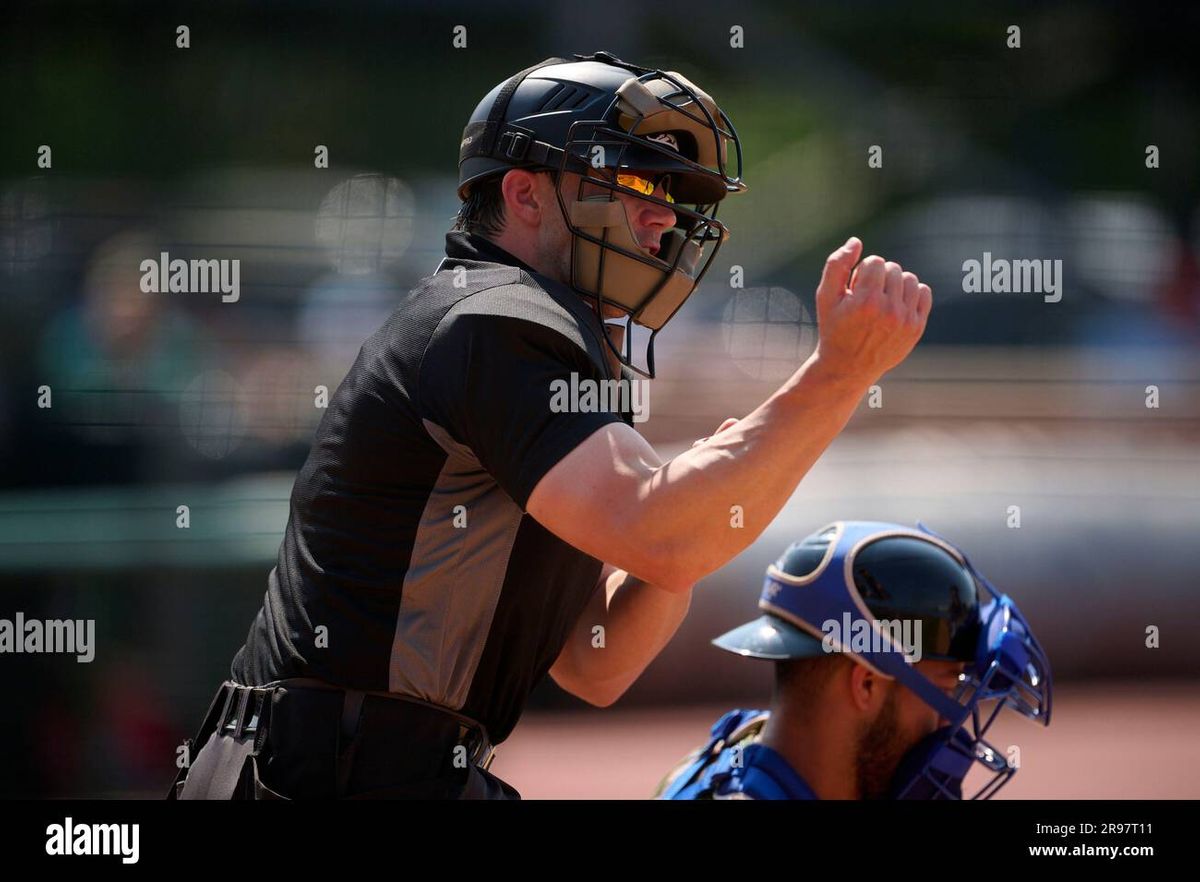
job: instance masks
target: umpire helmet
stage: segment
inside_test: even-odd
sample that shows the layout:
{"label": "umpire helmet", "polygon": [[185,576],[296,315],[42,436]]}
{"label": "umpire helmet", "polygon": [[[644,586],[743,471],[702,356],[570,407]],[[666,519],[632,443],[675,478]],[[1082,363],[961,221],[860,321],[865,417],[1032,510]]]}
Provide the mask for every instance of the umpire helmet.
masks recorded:
{"label": "umpire helmet", "polygon": [[[716,219],[717,205],[729,194],[743,191],[740,140],[726,115],[709,95],[679,73],[636,66],[602,51],[590,56],[548,59],[498,84],[477,106],[463,132],[459,162],[459,198],[466,199],[477,182],[515,168],[580,174],[579,191],[570,199],[559,190],[560,209],[572,238],[570,286],[592,302],[602,322],[604,305],[617,307],[632,321],[650,330],[645,369],[633,363],[632,335],[626,332],[621,350],[608,341],[622,363],[647,377],[654,377],[654,337],[695,290],[730,231]],[[676,216],[676,226],[662,238],[659,252],[653,255],[639,247],[617,192],[670,208]],[[619,178],[634,174],[663,186],[671,201],[623,185]],[[606,191],[607,195],[584,196],[587,185]]]}

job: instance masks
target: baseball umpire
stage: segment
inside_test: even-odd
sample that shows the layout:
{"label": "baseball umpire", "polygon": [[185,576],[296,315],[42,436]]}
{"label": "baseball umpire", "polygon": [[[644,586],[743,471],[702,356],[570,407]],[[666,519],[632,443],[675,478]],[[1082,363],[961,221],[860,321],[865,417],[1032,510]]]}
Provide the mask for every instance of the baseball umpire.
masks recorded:
{"label": "baseball umpire", "polygon": [[971,798],[991,798],[1016,772],[1016,762],[987,741],[987,732],[1005,707],[1046,726],[1050,720],[1052,685],[1048,659],[1015,604],[983,578],[960,550],[921,525],[916,530],[895,524],[853,521],[832,523],[789,547],[767,571],[759,604],[764,615],[713,640],[718,647],[740,655],[775,661],[775,687],[770,710],[733,710],[712,726],[709,740],[665,778],[655,796],[674,799],[963,799],[963,777],[979,766],[983,777]]}
{"label": "baseball umpire", "polygon": [[[653,338],[694,291],[729,232],[715,216],[720,201],[743,190],[741,144],[727,115],[707,93],[678,73],[642,68],[601,53],[544,61],[501,82],[480,102],[464,131],[459,158],[461,211],[440,266],[401,300],[388,321],[368,340],[329,404],[292,493],[288,525],[261,609],[193,744],[194,759],[168,795],[180,798],[516,798],[516,790],[487,771],[493,749],[513,730],[530,692],[548,672],[563,689],[597,706],[615,702],[665,645],[685,615],[694,583],[741,552],[775,516],[876,379],[905,358],[922,334],[930,307],[930,289],[897,265],[872,256],[857,266],[862,244],[853,238],[828,259],[817,297],[819,348],[767,401],[666,464],[634,428],[629,407],[557,407],[552,392],[562,384],[626,384],[654,374]],[[652,334],[644,359],[634,357],[630,321]],[[733,504],[745,513],[741,530],[729,527]]]}

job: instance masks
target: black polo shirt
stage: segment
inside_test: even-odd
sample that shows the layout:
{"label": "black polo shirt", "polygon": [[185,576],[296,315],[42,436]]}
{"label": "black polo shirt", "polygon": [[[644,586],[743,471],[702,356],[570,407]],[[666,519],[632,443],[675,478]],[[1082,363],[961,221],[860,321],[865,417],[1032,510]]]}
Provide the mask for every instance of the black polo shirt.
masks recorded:
{"label": "black polo shirt", "polygon": [[292,491],[289,520],[263,604],[230,668],[235,681],[253,685],[293,676],[315,676],[350,687],[412,695],[462,712],[485,724],[496,744],[511,734],[531,690],[547,674],[593,591],[603,564],[557,538],[524,512],[529,495],[544,473],[606,423],[632,420],[629,411],[560,412],[551,405],[553,381],[612,380],[602,326],[592,309],[565,285],[549,280],[481,236],[448,233],[445,261],[402,300],[385,324],[363,344],[356,361],[330,401]]}

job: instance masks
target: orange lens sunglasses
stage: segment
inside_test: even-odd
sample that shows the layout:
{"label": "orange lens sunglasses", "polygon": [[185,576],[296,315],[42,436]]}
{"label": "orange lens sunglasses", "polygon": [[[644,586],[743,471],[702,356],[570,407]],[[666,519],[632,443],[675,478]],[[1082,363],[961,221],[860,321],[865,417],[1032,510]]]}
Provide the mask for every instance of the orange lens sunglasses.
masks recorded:
{"label": "orange lens sunglasses", "polygon": [[[623,173],[617,174],[617,182],[620,186],[628,188],[645,195],[652,195],[657,187],[656,183],[638,175]],[[667,202],[672,204],[676,201],[664,187],[664,195]]]}

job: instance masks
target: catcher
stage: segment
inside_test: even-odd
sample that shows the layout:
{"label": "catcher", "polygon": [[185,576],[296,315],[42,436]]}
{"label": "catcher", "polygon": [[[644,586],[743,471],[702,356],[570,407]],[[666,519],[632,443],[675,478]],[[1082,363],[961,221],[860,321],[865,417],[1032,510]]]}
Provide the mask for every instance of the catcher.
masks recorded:
{"label": "catcher", "polygon": [[917,530],[894,524],[854,521],[833,523],[791,546],[768,568],[759,604],[764,615],[715,639],[715,645],[730,652],[775,662],[775,687],[770,710],[734,710],[713,725],[709,742],[690,755],[660,784],[656,797],[672,799],[961,799],[966,773],[980,767],[983,777],[971,798],[989,798],[1012,777],[1017,768],[985,736],[1005,707],[1044,725],[1049,725],[1052,687],[1048,660],[1013,601],[995,590],[958,549],[922,526]]}

